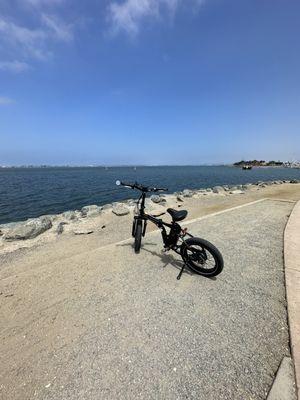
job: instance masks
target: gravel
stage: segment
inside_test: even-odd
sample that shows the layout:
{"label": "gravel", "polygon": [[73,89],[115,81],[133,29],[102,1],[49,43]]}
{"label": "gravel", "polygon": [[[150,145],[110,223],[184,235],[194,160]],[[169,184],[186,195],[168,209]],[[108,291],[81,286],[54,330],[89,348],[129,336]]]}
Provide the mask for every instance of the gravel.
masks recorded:
{"label": "gravel", "polygon": [[[4,299],[3,312],[5,329],[1,335],[3,362],[0,377],[7,400],[28,398],[49,399],[195,399],[199,400],[246,399],[258,400],[266,397],[283,356],[289,356],[288,335],[283,269],[282,246],[283,229],[292,207],[291,203],[275,201],[263,201],[187,225],[190,231],[213,242],[222,252],[225,262],[224,271],[215,279],[208,279],[186,272],[179,281],[175,280],[181,266],[178,255],[161,253],[161,240],[157,233],[150,234],[143,239],[143,247],[139,255],[135,255],[132,248],[132,240],[104,247],[43,266],[41,273],[24,274],[15,286],[7,279],[1,292],[15,295]],[[21,282],[27,300],[19,302]],[[16,312],[13,316],[7,312],[14,305]]]}

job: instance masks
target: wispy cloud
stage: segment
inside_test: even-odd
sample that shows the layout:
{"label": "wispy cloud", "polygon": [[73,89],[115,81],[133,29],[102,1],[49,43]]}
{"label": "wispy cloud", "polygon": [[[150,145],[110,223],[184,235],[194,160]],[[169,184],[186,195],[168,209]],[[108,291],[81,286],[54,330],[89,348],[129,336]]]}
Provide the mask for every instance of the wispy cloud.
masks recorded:
{"label": "wispy cloud", "polygon": [[58,5],[64,3],[65,0],[23,0],[24,2],[29,4],[33,6],[51,6]]}
{"label": "wispy cloud", "polygon": [[17,53],[21,52],[23,56],[32,56],[38,59],[45,59],[49,54],[48,50],[45,47],[45,41],[47,37],[47,32],[42,29],[30,29],[26,27],[17,24],[11,21],[0,19],[0,24],[1,42],[4,42],[5,45],[13,46]]}
{"label": "wispy cloud", "polygon": [[15,102],[14,100],[8,97],[6,97],[0,96],[0,106],[4,106],[14,104]]}
{"label": "wispy cloud", "polygon": [[[55,7],[63,4],[67,0],[19,0],[19,5],[22,9],[22,18],[16,18],[17,14],[5,17],[0,15],[0,43],[1,57],[0,70],[4,71],[21,72],[25,71],[33,60],[45,61],[51,57],[55,48],[55,42],[70,42],[73,38],[73,30],[74,26],[64,21]],[[24,61],[9,61],[11,58]],[[35,21],[35,25],[31,24]],[[5,2],[9,0],[2,0]]]}
{"label": "wispy cloud", "polygon": [[194,6],[198,6],[202,4],[204,0],[123,0],[121,3],[114,1],[110,3],[108,10],[108,18],[113,33],[125,32],[131,36],[135,36],[137,35],[144,20],[148,18],[160,18],[164,13],[172,17],[176,12],[179,6],[185,1],[185,4],[189,3]]}
{"label": "wispy cloud", "polygon": [[[17,56],[33,59],[44,60],[48,58],[52,55],[51,48],[51,41],[61,41],[68,42],[72,40],[73,36],[73,27],[65,23],[55,16],[46,14],[42,14],[40,18],[41,24],[35,29],[20,25],[12,21],[0,17],[0,44],[3,47],[9,47],[11,53],[12,49]],[[15,68],[19,70],[26,65],[15,64]],[[6,68],[10,67],[7,61]],[[3,70],[5,67],[5,62],[4,64]]]}
{"label": "wispy cloud", "polygon": [[0,70],[5,71],[7,71],[15,73],[20,73],[29,69],[30,69],[30,67],[27,63],[14,60],[16,61],[0,61]]}
{"label": "wispy cloud", "polygon": [[42,14],[41,18],[43,23],[46,28],[48,28],[48,32],[49,36],[53,36],[52,37],[62,41],[68,42],[72,40],[73,38],[73,31],[72,26],[71,24],[67,24],[55,16],[53,15]]}

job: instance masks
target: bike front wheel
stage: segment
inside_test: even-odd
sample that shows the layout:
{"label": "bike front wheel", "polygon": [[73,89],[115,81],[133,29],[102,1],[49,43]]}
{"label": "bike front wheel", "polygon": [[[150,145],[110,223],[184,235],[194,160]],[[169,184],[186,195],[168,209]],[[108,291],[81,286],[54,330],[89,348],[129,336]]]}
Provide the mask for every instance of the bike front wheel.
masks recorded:
{"label": "bike front wheel", "polygon": [[184,242],[181,246],[181,255],[183,260],[190,269],[197,274],[205,276],[210,277],[216,276],[222,272],[224,264],[223,258],[220,252],[214,245],[207,241],[203,239],[193,237],[186,240]]}
{"label": "bike front wheel", "polygon": [[135,230],[135,234],[134,247],[135,253],[139,253],[140,252],[142,236],[142,222],[141,220],[137,220]]}

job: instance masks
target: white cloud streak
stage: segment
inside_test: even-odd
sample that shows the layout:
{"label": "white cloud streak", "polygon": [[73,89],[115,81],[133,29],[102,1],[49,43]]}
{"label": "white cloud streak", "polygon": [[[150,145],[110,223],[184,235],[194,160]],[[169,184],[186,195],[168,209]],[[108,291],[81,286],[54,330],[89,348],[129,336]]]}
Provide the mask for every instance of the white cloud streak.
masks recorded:
{"label": "white cloud streak", "polygon": [[73,39],[73,35],[72,26],[65,23],[60,20],[56,17],[52,15],[42,14],[42,15],[41,19],[44,24],[49,30],[49,36],[52,36],[57,39],[62,41],[69,42]]}
{"label": "white cloud streak", "polygon": [[124,32],[131,36],[135,36],[139,33],[141,25],[146,18],[159,18],[163,13],[167,13],[169,16],[173,16],[176,12],[180,4],[184,1],[198,7],[202,4],[204,0],[123,0],[121,3],[114,1],[109,5],[108,12],[108,19],[110,23],[113,34],[114,33]]}
{"label": "white cloud streak", "polygon": [[49,6],[53,6],[61,4],[65,1],[63,0],[23,0],[24,2],[36,7]]}
{"label": "white cloud streak", "polygon": [[30,69],[30,67],[27,63],[14,60],[16,61],[0,61],[0,70],[5,71],[7,71],[15,73],[20,73]]}
{"label": "white cloud streak", "polygon": [[41,29],[31,29],[18,25],[13,22],[2,19],[0,19],[0,32],[2,35],[1,41],[21,51],[22,55],[29,56],[33,56],[34,58],[42,60],[48,57],[49,53],[44,47],[44,43],[47,37],[47,32]]}
{"label": "white cloud streak", "polygon": [[[47,60],[51,55],[50,47],[51,41],[57,41],[70,42],[73,38],[73,33],[72,26],[66,24],[54,16],[46,14],[42,14],[40,18],[42,22],[38,28],[34,29],[19,25],[9,20],[0,17],[0,45],[8,47],[10,50],[14,49],[15,53],[23,57],[40,60]],[[15,69],[19,69],[23,66],[16,64]],[[9,69],[9,63],[5,66]],[[4,64],[2,69],[6,69]],[[12,64],[11,68],[15,67]]]}
{"label": "white cloud streak", "polygon": [[8,97],[6,97],[0,96],[0,106],[4,106],[14,104],[15,102],[14,100]]}

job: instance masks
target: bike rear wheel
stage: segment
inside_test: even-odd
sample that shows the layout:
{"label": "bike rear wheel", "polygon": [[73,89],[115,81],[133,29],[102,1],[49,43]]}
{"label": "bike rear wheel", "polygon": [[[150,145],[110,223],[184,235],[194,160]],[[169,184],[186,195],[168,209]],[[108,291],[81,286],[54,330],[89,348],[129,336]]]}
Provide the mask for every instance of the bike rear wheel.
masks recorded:
{"label": "bike rear wheel", "polygon": [[224,264],[223,258],[220,252],[214,245],[207,241],[203,239],[193,237],[188,239],[182,244],[181,249],[181,255],[183,260],[190,269],[197,274],[205,276],[210,277],[216,276],[222,272]]}
{"label": "bike rear wheel", "polygon": [[139,253],[140,252],[142,236],[142,222],[141,220],[137,220],[136,222],[135,233],[134,247],[135,253]]}

